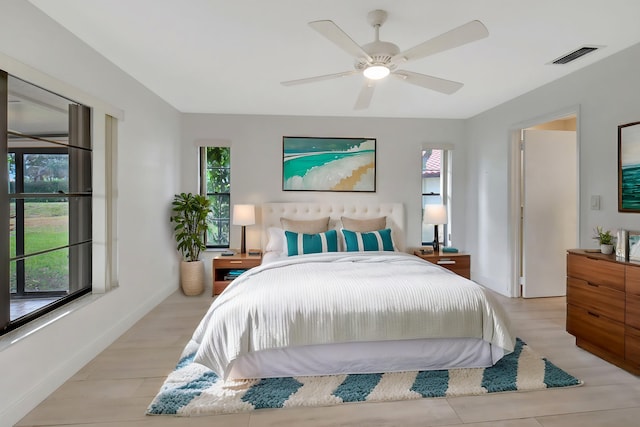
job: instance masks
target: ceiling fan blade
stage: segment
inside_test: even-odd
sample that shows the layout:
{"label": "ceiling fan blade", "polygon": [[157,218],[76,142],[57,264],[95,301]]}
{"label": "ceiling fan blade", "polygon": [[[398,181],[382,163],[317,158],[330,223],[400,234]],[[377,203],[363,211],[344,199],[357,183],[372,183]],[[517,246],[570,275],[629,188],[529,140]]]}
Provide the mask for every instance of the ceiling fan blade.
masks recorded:
{"label": "ceiling fan blade", "polygon": [[354,110],[359,110],[366,109],[369,107],[375,88],[375,81],[369,79],[365,79],[365,82],[361,90],[356,102],[354,106]]}
{"label": "ceiling fan blade", "polygon": [[359,73],[361,72],[357,70],[353,70],[349,71],[338,73],[313,77],[300,79],[281,82],[282,85],[287,86],[310,83],[326,80],[348,76]]}
{"label": "ceiling fan blade", "polygon": [[405,81],[406,82],[432,90],[446,94],[452,94],[463,87],[463,83],[448,80],[426,75],[404,70],[399,70],[392,73],[391,74],[395,77]]}
{"label": "ceiling fan blade", "polygon": [[319,21],[314,21],[309,23],[310,26],[333,43],[352,56],[358,58],[364,58],[368,61],[373,61],[370,55],[341,29],[331,20],[321,20]]}
{"label": "ceiling fan blade", "polygon": [[486,27],[478,19],[470,22],[440,35],[394,56],[391,60],[392,63],[399,64],[405,62],[422,58],[478,40],[487,37],[489,33]]}

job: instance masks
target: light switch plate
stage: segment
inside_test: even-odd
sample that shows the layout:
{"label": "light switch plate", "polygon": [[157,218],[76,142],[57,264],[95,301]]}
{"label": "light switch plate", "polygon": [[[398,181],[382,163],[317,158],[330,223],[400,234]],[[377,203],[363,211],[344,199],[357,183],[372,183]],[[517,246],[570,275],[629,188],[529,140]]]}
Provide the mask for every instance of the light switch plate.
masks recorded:
{"label": "light switch plate", "polygon": [[600,196],[598,195],[592,195],[591,198],[591,210],[600,210]]}

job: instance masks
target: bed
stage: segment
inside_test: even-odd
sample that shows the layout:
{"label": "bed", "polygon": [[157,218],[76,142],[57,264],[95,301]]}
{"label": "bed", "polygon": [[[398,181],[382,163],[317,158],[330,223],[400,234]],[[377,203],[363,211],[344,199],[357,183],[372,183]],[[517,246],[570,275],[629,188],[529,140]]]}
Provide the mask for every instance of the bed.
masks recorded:
{"label": "bed", "polygon": [[[515,341],[502,308],[484,288],[447,270],[404,252],[404,211],[401,204],[358,205],[299,203],[271,203],[262,206],[263,239],[265,252],[262,265],[243,274],[231,283],[214,301],[191,338],[198,346],[195,361],[208,367],[225,379],[390,372],[491,366],[514,349]],[[326,220],[323,232],[286,231],[282,228],[315,227],[318,219]],[[352,228],[385,226],[385,229],[366,231],[343,230],[345,223]],[[310,253],[304,253],[307,248],[316,248]]]}

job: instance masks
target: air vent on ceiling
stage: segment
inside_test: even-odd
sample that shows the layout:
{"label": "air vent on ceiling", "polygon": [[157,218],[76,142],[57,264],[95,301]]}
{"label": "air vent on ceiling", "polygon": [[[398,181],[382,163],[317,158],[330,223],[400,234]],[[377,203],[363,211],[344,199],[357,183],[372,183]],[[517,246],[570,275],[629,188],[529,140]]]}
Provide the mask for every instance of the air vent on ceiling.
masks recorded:
{"label": "air vent on ceiling", "polygon": [[596,46],[585,46],[575,50],[552,61],[553,64],[559,64],[561,65],[569,63],[600,48]]}

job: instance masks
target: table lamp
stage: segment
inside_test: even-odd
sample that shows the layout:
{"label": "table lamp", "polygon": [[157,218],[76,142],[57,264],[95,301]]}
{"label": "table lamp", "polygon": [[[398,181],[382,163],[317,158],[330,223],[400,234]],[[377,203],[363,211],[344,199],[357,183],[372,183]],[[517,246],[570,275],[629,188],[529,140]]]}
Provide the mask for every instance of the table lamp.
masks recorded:
{"label": "table lamp", "polygon": [[436,253],[439,251],[439,244],[438,225],[448,223],[447,216],[447,210],[445,205],[440,204],[436,205],[425,205],[424,209],[423,224],[428,225],[434,225],[434,233],[433,248]]}
{"label": "table lamp", "polygon": [[240,253],[242,254],[246,253],[246,239],[245,230],[247,225],[255,225],[255,206],[250,204],[236,204],[233,208],[233,218],[232,220],[234,225],[241,225],[241,244]]}

